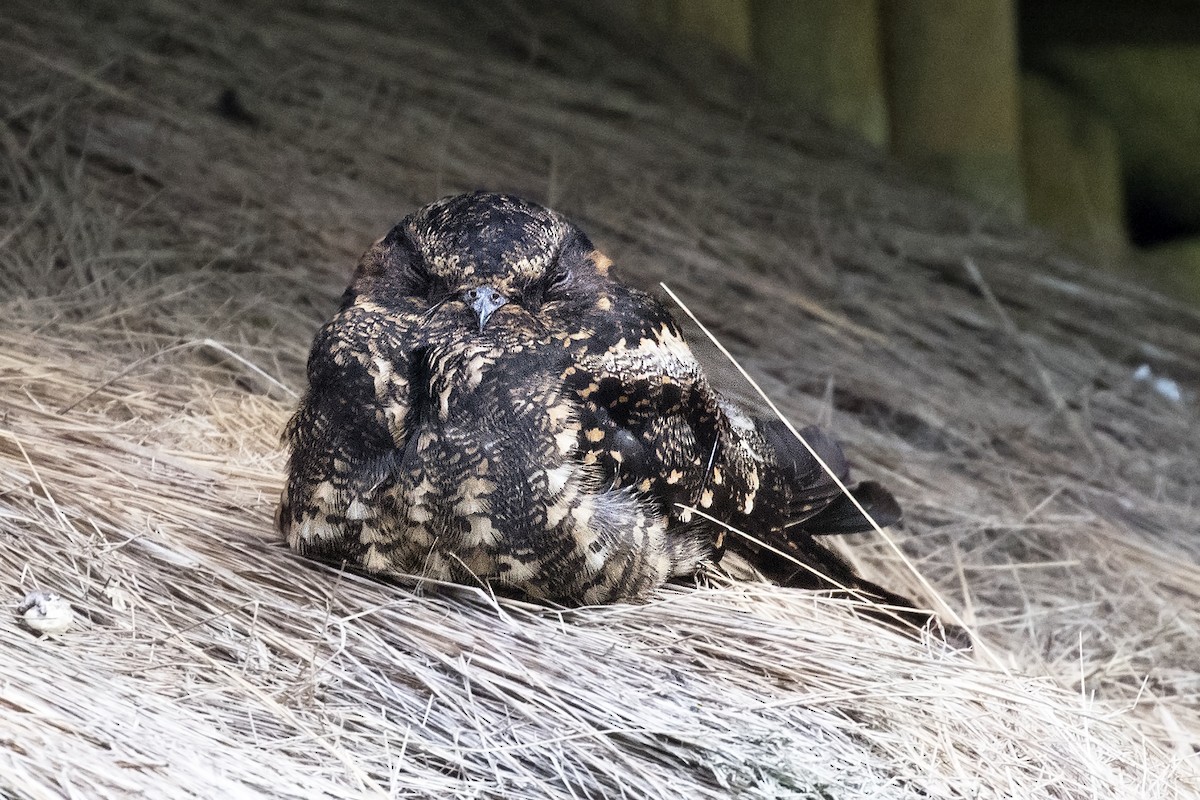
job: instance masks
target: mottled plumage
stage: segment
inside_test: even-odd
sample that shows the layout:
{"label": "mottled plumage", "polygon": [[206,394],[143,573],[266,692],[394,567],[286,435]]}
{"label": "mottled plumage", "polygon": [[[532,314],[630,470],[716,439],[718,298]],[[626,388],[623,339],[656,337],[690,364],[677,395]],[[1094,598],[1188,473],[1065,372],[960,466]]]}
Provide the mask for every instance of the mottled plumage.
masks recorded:
{"label": "mottled plumage", "polygon": [[[317,334],[308,363],[309,389],[286,431],[292,454],[278,522],[289,545],[308,555],[354,564],[374,573],[423,575],[456,582],[492,581],[540,599],[572,604],[643,599],[666,580],[693,573],[703,561],[719,559],[725,546],[742,548],[768,576],[792,586],[852,588],[892,604],[911,607],[907,601],[861,579],[813,535],[866,530],[868,524],[798,441],[778,421],[753,419],[726,402],[710,386],[671,316],[658,301],[613,279],[609,262],[577,227],[553,211],[515,197],[480,192],[441,200],[406,218],[364,255],[338,312]],[[854,491],[883,525],[897,521],[900,511],[889,494],[876,484],[862,484]],[[787,553],[825,575],[824,579],[705,520],[684,507],[694,507]],[[843,479],[849,471],[839,445],[813,427],[805,436]]]}

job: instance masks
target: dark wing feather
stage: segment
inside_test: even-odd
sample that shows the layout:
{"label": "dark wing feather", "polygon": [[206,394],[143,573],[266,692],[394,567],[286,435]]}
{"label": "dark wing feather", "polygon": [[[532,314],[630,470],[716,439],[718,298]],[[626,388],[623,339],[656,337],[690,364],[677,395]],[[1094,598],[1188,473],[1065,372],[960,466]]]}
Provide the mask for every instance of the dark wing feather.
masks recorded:
{"label": "dark wing feather", "polygon": [[[784,527],[799,525],[820,512],[842,494],[837,484],[803,444],[781,420],[775,419],[756,420],[756,427],[770,449],[771,454],[769,475],[776,490],[779,523]],[[843,483],[849,480],[849,466],[840,445],[820,429],[810,426],[798,431],[830,469]]]}
{"label": "dark wing feather", "polygon": [[[833,500],[821,511],[801,523],[804,530],[811,535],[831,535],[855,533],[873,530],[872,526],[854,504],[843,494]],[[899,505],[893,496],[877,482],[865,481],[851,488],[851,493],[862,507],[881,528],[897,524],[903,516]]]}
{"label": "dark wing feather", "polygon": [[[791,490],[783,508],[784,529],[798,528],[816,536],[873,530],[872,526],[809,451],[780,420],[764,420],[759,423],[760,431],[775,453],[779,469],[790,478]],[[900,521],[901,511],[893,496],[877,483],[866,482],[848,487],[855,498],[882,528]],[[809,426],[798,431],[843,484],[850,484],[850,468],[839,443],[817,427]]]}

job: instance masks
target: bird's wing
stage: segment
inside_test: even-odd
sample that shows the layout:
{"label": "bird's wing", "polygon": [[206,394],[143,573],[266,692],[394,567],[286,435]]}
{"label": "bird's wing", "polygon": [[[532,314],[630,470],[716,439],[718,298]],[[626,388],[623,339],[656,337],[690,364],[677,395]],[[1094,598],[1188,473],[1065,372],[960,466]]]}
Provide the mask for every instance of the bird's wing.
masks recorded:
{"label": "bird's wing", "polygon": [[567,369],[565,385],[578,399],[581,427],[580,439],[583,463],[596,465],[601,479],[614,485],[632,487],[660,501],[668,513],[678,515],[675,503],[696,504],[706,472],[711,470],[726,421],[714,394],[673,318],[656,299],[635,290],[615,286],[611,312],[585,317],[572,368]]}
{"label": "bird's wing", "polygon": [[[598,324],[588,324],[566,383],[581,400],[581,438],[584,462],[598,464],[605,479],[624,486],[633,486],[659,501],[678,522],[691,519],[678,505],[692,506],[755,538],[729,537],[714,529],[716,555],[726,542],[742,550],[765,575],[786,586],[847,590],[896,607],[901,621],[921,625],[930,619],[928,613],[914,610],[910,600],[860,578],[846,561],[813,538],[817,535],[867,530],[871,527],[826,471],[781,421],[751,418],[713,392],[669,312],[651,297],[632,291],[620,310]],[[877,484],[863,483],[850,489],[882,526],[896,522],[901,514],[894,498]],[[842,482],[849,482],[849,465],[839,444],[821,430],[811,426],[800,432]],[[892,611],[879,612],[894,621]]]}
{"label": "bird's wing", "polygon": [[291,447],[288,478],[277,516],[278,527],[295,550],[314,555],[361,556],[361,530],[373,514],[371,498],[393,471],[407,438],[412,344],[405,332],[411,329],[404,312],[386,311],[369,303],[358,303],[344,309],[319,331],[308,361],[309,389],[283,434]]}

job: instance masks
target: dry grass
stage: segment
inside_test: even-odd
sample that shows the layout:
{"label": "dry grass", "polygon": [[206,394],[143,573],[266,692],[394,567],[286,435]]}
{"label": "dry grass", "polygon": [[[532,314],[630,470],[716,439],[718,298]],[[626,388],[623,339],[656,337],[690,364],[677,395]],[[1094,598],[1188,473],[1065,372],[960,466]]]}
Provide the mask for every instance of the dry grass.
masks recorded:
{"label": "dry grass", "polygon": [[[69,10],[27,1],[0,10],[0,584],[14,606],[28,589],[51,589],[73,601],[80,623],[60,640],[36,640],[11,617],[0,623],[0,792],[19,797],[342,797],[387,795],[448,797],[1194,797],[1200,736],[1200,538],[1196,521],[1200,315],[1063,258],[1042,238],[914,183],[852,142],[768,110],[737,71],[686,52],[651,55],[646,43],[564,3],[479,4],[469,13],[410,3],[234,7],[155,0],[131,16],[116,1]],[[387,586],[297,560],[277,543],[270,524],[282,463],[277,437],[299,387],[309,337],[330,310],[358,253],[405,211],[444,193],[481,186],[521,191],[576,216],[636,284],[670,283],[795,420],[829,417],[862,469],[900,493],[910,520],[900,545],[938,591],[974,625],[995,658],[969,657],[899,638],[824,598],[710,576],[701,589],[671,587],[649,605],[554,612],[464,588]],[[877,539],[862,537],[849,553],[876,579],[917,594],[921,587]],[[1129,379],[1142,361],[1183,384],[1186,402],[1174,406]],[[211,110],[222,89],[236,88],[258,125],[239,124]],[[729,365],[709,356],[716,382],[751,400]]]}

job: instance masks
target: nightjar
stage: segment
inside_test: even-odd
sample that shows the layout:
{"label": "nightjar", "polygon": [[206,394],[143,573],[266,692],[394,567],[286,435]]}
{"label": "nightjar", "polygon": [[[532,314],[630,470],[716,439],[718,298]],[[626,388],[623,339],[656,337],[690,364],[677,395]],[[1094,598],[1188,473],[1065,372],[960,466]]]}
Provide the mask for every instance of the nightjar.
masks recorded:
{"label": "nightjar", "polygon": [[[907,600],[864,580],[815,537],[870,529],[868,522],[779,420],[751,418],[712,390],[673,318],[658,300],[615,279],[611,263],[578,227],[556,212],[515,196],[478,192],[442,199],[408,216],[364,254],[336,315],[317,333],[308,362],[308,390],[284,434],[292,450],[277,522],[288,544],[302,553],[379,574],[424,576],[460,583],[490,582],[541,600],[573,605],[641,600],[673,577],[689,575],[730,547],[743,551],[765,575],[785,585],[854,591],[899,609],[906,620],[920,626],[932,618]],[[860,483],[852,491],[882,526],[898,521],[901,512],[890,494],[876,483]],[[841,479],[849,477],[847,462],[837,442],[811,426],[802,433]],[[731,534],[705,516],[721,520],[752,538]]]}

